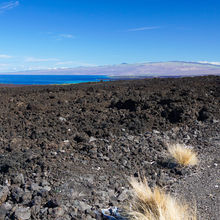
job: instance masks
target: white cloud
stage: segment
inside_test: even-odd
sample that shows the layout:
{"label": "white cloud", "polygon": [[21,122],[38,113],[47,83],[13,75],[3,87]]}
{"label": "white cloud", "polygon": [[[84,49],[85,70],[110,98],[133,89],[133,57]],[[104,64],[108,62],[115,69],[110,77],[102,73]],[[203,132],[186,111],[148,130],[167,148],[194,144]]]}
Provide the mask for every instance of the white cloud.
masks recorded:
{"label": "white cloud", "polygon": [[[57,62],[55,65],[59,66],[61,65],[65,65],[80,66],[87,66],[88,67],[97,66],[97,65],[84,62],[76,61],[60,61],[61,62]],[[65,68],[67,68],[66,66]]]}
{"label": "white cloud", "polygon": [[56,40],[70,39],[74,39],[76,37],[72,34],[66,33],[62,33],[58,34],[60,33],[46,32],[47,35]]}
{"label": "white cloud", "polygon": [[206,64],[219,65],[220,65],[220,62],[216,62],[204,61],[198,61],[198,63]]}
{"label": "white cloud", "polygon": [[1,4],[0,5],[0,12],[3,12],[14,8],[18,6],[19,6],[19,1],[7,1],[9,2],[4,2]]}
{"label": "white cloud", "polygon": [[1,59],[6,59],[11,58],[11,56],[3,54],[0,54],[0,59],[3,58]]}
{"label": "white cloud", "polygon": [[72,39],[75,38],[72,34],[60,34],[59,37],[64,38]]}
{"label": "white cloud", "polygon": [[129,32],[143,31],[148,30],[158,29],[161,27],[157,26],[149,26],[145,27],[142,27],[130,29],[126,30]]}
{"label": "white cloud", "polygon": [[75,63],[72,61],[60,61],[62,62],[57,62],[56,65],[70,65]]}
{"label": "white cloud", "polygon": [[59,61],[59,59],[53,58],[39,58],[31,57],[27,57],[25,60],[25,62],[48,62],[55,61]]}
{"label": "white cloud", "polygon": [[8,66],[8,64],[4,64],[0,63],[0,67],[4,67]]}
{"label": "white cloud", "polygon": [[4,72],[8,70],[9,66],[9,65],[4,63],[0,63],[0,71]]}

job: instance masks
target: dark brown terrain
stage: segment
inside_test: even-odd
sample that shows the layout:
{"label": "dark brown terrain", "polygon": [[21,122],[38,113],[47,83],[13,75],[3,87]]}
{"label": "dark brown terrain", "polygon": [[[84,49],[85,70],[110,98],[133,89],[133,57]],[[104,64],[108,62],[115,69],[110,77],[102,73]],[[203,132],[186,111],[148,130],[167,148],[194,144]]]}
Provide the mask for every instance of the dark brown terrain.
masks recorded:
{"label": "dark brown terrain", "polygon": [[[176,79],[151,79],[92,83],[64,86],[42,86],[10,88],[4,87],[0,88],[0,213],[0,219],[81,219],[85,220],[102,219],[95,211],[113,206],[122,208],[129,198],[130,193],[127,179],[131,176],[146,176],[151,186],[158,185],[170,192],[184,197],[193,204],[196,202],[198,210],[198,219],[218,220],[220,202],[219,198],[220,194],[220,84],[220,76],[208,76]],[[170,161],[166,149],[166,142],[182,142],[198,151],[200,162],[197,167],[189,168],[183,168]]]}

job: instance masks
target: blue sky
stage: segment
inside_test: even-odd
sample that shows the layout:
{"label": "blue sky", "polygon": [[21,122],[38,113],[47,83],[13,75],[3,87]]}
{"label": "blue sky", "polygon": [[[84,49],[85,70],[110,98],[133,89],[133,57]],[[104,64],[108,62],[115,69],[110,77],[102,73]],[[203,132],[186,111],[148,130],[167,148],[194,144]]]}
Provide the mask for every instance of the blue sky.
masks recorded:
{"label": "blue sky", "polygon": [[24,0],[10,1],[0,0],[0,72],[9,72],[26,70],[100,65],[125,63],[168,61],[178,60],[185,61],[199,61],[220,63],[220,0],[149,0]]}

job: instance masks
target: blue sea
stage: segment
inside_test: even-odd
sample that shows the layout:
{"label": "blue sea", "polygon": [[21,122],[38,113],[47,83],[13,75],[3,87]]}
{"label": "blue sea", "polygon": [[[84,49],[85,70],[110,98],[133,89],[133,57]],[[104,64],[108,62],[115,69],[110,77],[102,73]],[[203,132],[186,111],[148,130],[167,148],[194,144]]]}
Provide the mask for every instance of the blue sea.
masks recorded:
{"label": "blue sea", "polygon": [[97,82],[101,80],[107,80],[111,79],[107,76],[93,75],[0,75],[0,84],[13,84],[20,85],[18,84],[25,85],[41,85],[60,84],[72,84],[76,83],[93,82]]}

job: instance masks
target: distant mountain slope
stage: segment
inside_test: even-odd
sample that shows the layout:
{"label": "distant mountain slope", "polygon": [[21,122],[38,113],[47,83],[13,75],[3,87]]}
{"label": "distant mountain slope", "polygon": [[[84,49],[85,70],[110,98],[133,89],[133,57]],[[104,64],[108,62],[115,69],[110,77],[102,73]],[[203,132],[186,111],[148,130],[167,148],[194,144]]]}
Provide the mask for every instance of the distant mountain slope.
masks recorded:
{"label": "distant mountain slope", "polygon": [[125,63],[117,65],[110,65],[90,67],[84,67],[56,69],[39,70],[10,73],[10,74],[43,75],[94,75],[121,76],[129,76],[133,77],[140,76],[187,76],[210,75],[220,75],[220,65],[206,64],[208,63],[187,62],[174,61],[170,62],[153,62],[145,63],[127,64]]}

